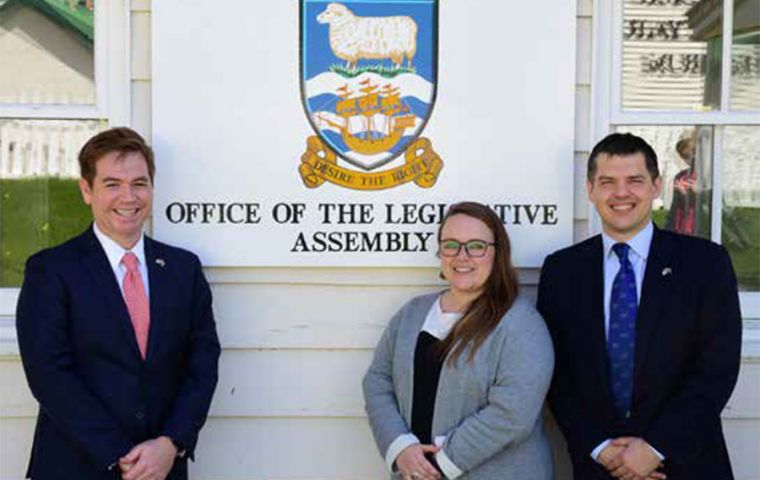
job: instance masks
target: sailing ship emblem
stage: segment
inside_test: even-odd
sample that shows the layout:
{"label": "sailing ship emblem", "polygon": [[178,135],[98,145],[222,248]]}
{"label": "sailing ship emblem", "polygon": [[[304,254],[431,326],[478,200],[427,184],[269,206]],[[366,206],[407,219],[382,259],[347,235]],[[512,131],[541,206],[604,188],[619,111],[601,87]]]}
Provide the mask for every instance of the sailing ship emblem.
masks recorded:
{"label": "sailing ship emblem", "polygon": [[[399,143],[406,129],[414,127],[416,118],[413,114],[409,114],[409,107],[401,103],[399,96],[399,88],[389,84],[383,85],[381,92],[376,91],[380,88],[368,78],[361,82],[360,95],[355,96],[346,83],[336,91],[340,98],[336,105],[336,114],[343,119],[343,123],[337,123],[316,113],[318,124],[323,122],[340,130],[342,140],[351,151],[366,155],[372,155],[390,151],[395,146]],[[351,119],[359,119],[361,127],[358,131],[351,131]],[[383,119],[382,124],[376,125],[376,119],[379,115]]]}
{"label": "sailing ship emblem", "polygon": [[420,136],[431,114],[435,98],[437,73],[437,0],[371,0],[336,2],[321,0],[301,0],[301,93],[307,116],[317,136],[307,139],[307,150],[299,167],[304,183],[311,189],[327,181],[349,188],[378,190],[413,181],[423,187],[432,187],[443,164],[429,142]]}

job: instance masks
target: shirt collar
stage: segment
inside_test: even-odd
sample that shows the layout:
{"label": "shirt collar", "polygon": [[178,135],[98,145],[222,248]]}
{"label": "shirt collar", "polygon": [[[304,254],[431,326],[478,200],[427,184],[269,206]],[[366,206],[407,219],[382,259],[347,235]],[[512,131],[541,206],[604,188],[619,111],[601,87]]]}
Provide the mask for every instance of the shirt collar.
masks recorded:
{"label": "shirt collar", "polygon": [[[648,259],[648,256],[654,231],[653,223],[650,220],[644,228],[633,237],[624,243],[628,245],[635,255],[644,260]],[[602,237],[604,253],[604,258],[609,259],[610,255],[614,255],[611,248],[617,243],[621,243],[606,234],[607,233],[602,232]]]}
{"label": "shirt collar", "polygon": [[125,249],[104,233],[99,229],[96,222],[93,222],[93,230],[95,235],[105,252],[112,270],[117,271],[120,265],[122,259],[125,253],[130,252],[134,253],[138,260],[140,266],[146,266],[144,248],[144,233],[141,234],[137,243],[129,250]]}

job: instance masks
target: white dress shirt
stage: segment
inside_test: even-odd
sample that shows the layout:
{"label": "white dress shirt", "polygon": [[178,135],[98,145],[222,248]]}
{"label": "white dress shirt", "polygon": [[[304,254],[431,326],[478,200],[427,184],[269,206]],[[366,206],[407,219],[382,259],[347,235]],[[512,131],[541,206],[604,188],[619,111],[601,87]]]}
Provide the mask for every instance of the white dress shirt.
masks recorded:
{"label": "white dress shirt", "polygon": [[104,250],[123,296],[123,281],[127,271],[126,266],[121,263],[124,254],[128,252],[134,253],[138,260],[138,266],[146,292],[146,296],[149,301],[149,280],[144,248],[144,232],[138,241],[130,250],[126,250],[100,230],[95,222],[93,222],[93,230],[96,237]]}

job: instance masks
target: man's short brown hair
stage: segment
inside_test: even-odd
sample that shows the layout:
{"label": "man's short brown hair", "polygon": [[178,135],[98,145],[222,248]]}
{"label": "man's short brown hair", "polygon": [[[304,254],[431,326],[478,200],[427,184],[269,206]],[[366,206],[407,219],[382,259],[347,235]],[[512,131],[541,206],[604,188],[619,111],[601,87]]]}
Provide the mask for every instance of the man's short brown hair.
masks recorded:
{"label": "man's short brown hair", "polygon": [[112,152],[128,153],[139,152],[145,159],[152,184],[155,172],[154,155],[152,149],[138,133],[128,127],[116,127],[102,132],[89,139],[82,148],[79,154],[80,176],[92,186],[96,173],[96,164],[99,159]]}

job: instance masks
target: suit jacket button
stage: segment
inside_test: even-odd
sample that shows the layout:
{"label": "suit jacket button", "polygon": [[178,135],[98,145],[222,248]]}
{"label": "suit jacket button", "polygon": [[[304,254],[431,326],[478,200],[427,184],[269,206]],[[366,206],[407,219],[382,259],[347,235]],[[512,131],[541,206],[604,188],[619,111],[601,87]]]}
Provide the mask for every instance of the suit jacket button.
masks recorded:
{"label": "suit jacket button", "polygon": [[139,411],[135,413],[135,417],[139,420],[143,420],[145,416],[144,413],[145,412]]}

